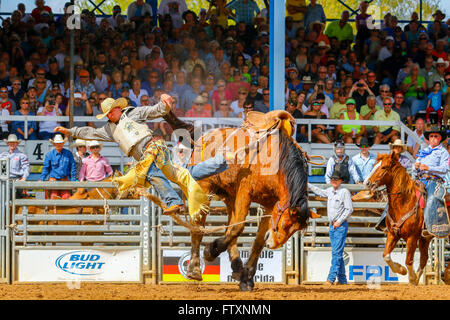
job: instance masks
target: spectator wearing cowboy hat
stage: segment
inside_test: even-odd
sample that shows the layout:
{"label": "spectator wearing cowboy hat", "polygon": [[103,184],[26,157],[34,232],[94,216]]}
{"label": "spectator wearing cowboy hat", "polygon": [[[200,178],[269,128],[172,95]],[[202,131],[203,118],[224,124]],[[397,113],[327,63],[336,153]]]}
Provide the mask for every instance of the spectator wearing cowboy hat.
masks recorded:
{"label": "spectator wearing cowboy hat", "polygon": [[76,148],[73,152],[74,159],[76,166],[76,172],[77,179],[79,179],[79,175],[81,168],[83,159],[90,155],[87,151],[86,152],[87,148],[86,141],[82,139],[76,139],[76,141],[69,147],[72,148]]}
{"label": "spectator wearing cowboy hat", "polygon": [[198,95],[194,100],[191,109],[188,110],[185,115],[187,117],[211,117],[211,110],[206,110],[205,107],[205,99],[200,95]]}
{"label": "spectator wearing cowboy hat", "polygon": [[[49,139],[49,141],[55,148],[46,154],[40,178],[40,181],[48,180],[49,181],[76,181],[76,166],[72,152],[63,148],[68,138],[63,138],[61,134],[56,134],[54,139]],[[46,194],[46,198],[50,197],[50,199],[68,199],[71,195],[70,190],[49,190]]]}
{"label": "spectator wearing cowboy hat", "polygon": [[82,164],[79,177],[79,181],[101,181],[114,173],[109,163],[108,159],[100,155],[102,144],[96,140],[90,140],[92,141],[87,141],[87,145],[91,154],[82,160]]}
{"label": "spectator wearing cowboy hat", "polygon": [[393,143],[389,143],[390,150],[395,153],[399,154],[399,161],[402,166],[406,169],[408,170],[412,168],[412,163],[410,159],[406,156],[403,154],[407,149],[407,145],[403,143],[402,143],[401,139],[396,139]]}
{"label": "spectator wearing cowboy hat", "polygon": [[347,284],[347,280],[345,272],[345,265],[343,255],[345,245],[345,241],[348,229],[348,224],[347,220],[353,211],[353,207],[350,193],[348,189],[342,187],[343,179],[341,172],[337,171],[333,171],[330,182],[331,186],[325,190],[308,183],[308,188],[318,196],[327,198],[327,212],[329,223],[329,233],[332,250],[332,257],[330,270],[327,279],[327,285],[333,285],[337,279],[337,283],[342,285]]}
{"label": "spectator wearing cowboy hat", "polygon": [[[30,166],[29,162],[28,157],[17,148],[22,140],[18,140],[16,134],[10,134],[7,139],[2,140],[8,145],[8,150],[0,154],[0,158],[9,158],[9,166],[10,178],[14,180],[25,181],[30,174]],[[16,192],[16,198],[21,198],[25,191],[17,189]]]}
{"label": "spectator wearing cowboy hat", "polygon": [[433,88],[432,87],[436,81],[440,82],[441,86],[441,88],[445,86],[445,71],[449,66],[449,61],[445,61],[444,59],[440,58],[433,62],[433,67],[434,65],[435,69],[432,74],[428,77],[427,84],[428,89],[429,88]]}

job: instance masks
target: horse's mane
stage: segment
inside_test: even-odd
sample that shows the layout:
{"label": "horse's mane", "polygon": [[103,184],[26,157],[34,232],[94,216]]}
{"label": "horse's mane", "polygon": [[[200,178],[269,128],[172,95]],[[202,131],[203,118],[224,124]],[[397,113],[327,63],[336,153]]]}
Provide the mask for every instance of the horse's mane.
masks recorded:
{"label": "horse's mane", "polygon": [[308,176],[307,171],[307,163],[302,153],[293,140],[280,129],[280,157],[279,166],[285,176],[286,184],[290,195],[289,204],[289,208],[299,208],[300,221],[306,222],[309,216],[309,212],[307,198],[307,180]]}

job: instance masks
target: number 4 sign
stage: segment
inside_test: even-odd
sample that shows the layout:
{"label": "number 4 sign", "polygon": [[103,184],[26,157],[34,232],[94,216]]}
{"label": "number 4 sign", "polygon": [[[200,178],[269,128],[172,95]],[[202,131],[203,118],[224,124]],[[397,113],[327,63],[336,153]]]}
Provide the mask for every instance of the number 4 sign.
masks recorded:
{"label": "number 4 sign", "polygon": [[32,164],[40,164],[44,162],[44,159],[46,152],[47,154],[50,148],[50,144],[48,142],[42,141],[36,141],[28,140],[27,142],[26,140],[25,150],[26,148],[25,153],[27,154],[29,158],[29,162]]}

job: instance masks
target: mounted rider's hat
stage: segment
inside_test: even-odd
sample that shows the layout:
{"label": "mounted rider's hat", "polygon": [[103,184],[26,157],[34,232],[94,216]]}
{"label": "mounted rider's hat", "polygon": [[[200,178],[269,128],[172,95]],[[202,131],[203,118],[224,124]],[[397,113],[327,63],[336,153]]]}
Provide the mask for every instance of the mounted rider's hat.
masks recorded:
{"label": "mounted rider's hat", "polygon": [[424,132],[424,135],[427,140],[429,139],[429,135],[432,133],[437,133],[441,135],[441,142],[443,142],[446,138],[447,140],[447,134],[445,130],[441,130],[439,127],[435,126]]}

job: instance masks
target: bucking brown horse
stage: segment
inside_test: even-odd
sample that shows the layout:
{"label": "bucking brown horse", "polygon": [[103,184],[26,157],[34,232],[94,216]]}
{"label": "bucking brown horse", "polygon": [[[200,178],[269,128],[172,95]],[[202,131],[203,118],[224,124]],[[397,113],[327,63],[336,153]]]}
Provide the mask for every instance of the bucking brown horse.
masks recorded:
{"label": "bucking brown horse", "polygon": [[[231,150],[244,149],[242,160],[229,164],[229,169],[219,174],[199,181],[202,188],[208,193],[217,195],[226,205],[228,216],[228,227],[224,235],[206,246],[203,255],[206,260],[212,261],[227,249],[230,258],[233,278],[238,281],[242,291],[253,291],[254,283],[253,278],[255,274],[258,258],[264,247],[275,249],[280,247],[297,231],[306,227],[310,213],[307,200],[307,163],[301,149],[284,130],[270,131],[263,133],[256,134],[244,128],[224,128],[213,130],[203,136],[197,143],[191,158],[191,164],[208,159],[224,148]],[[263,205],[268,216],[261,219],[256,237],[253,243],[250,257],[244,266],[237,245],[237,241],[244,229],[244,223],[252,201]],[[190,261],[187,274],[190,279],[202,280],[200,264],[200,245],[204,234],[191,231],[192,244]],[[200,225],[205,226],[206,214],[201,220]]]}
{"label": "bucking brown horse", "polygon": [[[373,191],[379,187],[385,185],[387,190],[389,207],[388,213],[386,219],[386,224],[388,232],[383,257],[386,262],[392,270],[394,272],[404,275],[408,274],[410,284],[416,285],[420,278],[427,263],[429,246],[432,237],[422,237],[422,231],[424,224],[424,211],[422,197],[424,192],[421,188],[410,176],[399,162],[399,155],[395,153],[389,154],[379,154],[377,158],[377,162],[369,176],[364,183],[366,187]],[[406,240],[406,268],[392,260],[390,255],[400,238]],[[420,253],[420,263],[417,271],[413,271],[413,263],[415,251],[418,245]],[[445,278],[447,283],[450,278],[450,265],[448,265],[445,271]]]}

